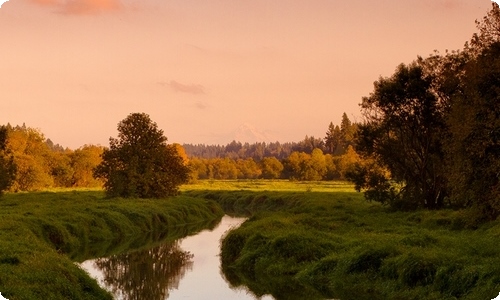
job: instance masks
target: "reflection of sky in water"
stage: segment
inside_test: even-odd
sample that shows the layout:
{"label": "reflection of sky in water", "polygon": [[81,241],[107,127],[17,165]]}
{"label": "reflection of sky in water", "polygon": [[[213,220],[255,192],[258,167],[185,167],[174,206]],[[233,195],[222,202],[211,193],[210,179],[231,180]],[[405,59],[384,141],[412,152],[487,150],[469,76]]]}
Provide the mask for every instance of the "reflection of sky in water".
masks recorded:
{"label": "reflection of sky in water", "polygon": [[[181,240],[180,247],[183,251],[187,251],[195,256],[191,259],[194,263],[192,269],[188,269],[177,287],[169,291],[169,300],[178,299],[257,299],[244,289],[231,289],[228,284],[224,279],[220,271],[219,248],[219,241],[222,235],[229,229],[237,226],[243,222],[244,218],[232,218],[224,215],[221,222],[214,230],[210,231],[206,230],[194,235]],[[96,268],[93,260],[82,262],[81,267],[90,273],[92,277],[96,278],[101,285],[103,285],[103,275],[101,271]],[[274,299],[270,296],[266,296],[259,299],[266,300]],[[122,299],[119,293],[115,295],[116,299]]]}

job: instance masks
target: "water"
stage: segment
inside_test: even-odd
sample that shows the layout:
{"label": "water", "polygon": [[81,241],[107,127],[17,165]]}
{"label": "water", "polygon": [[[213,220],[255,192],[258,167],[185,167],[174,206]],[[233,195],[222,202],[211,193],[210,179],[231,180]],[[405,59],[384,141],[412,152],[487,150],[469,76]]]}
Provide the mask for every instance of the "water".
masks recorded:
{"label": "water", "polygon": [[227,230],[238,226],[246,219],[224,216],[219,224],[212,230],[204,230],[195,235],[172,241],[166,242],[150,248],[98,259],[87,260],[80,264],[92,277],[96,278],[102,287],[113,293],[115,299],[146,299],[151,300],[172,299],[256,299],[269,300],[274,298],[270,296],[257,298],[246,289],[242,288],[231,288],[221,273],[219,255],[221,238]]}

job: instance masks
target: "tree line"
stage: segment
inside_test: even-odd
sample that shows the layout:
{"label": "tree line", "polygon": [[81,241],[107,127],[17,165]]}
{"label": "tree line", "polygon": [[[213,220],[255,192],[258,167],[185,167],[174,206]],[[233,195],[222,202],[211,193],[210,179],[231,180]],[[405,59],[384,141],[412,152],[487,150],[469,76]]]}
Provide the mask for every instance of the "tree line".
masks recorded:
{"label": "tree line", "polygon": [[325,154],[329,154],[337,156],[345,154],[349,145],[354,146],[354,138],[358,125],[350,120],[346,113],[343,113],[340,125],[335,125],[330,121],[325,138],[317,138],[313,136],[306,136],[302,141],[281,143],[277,141],[269,143],[261,142],[251,143],[242,143],[238,141],[233,141],[226,145],[184,144],[182,145],[188,157],[194,157],[202,159],[229,158],[234,160],[251,158],[255,161],[258,162],[267,157],[274,157],[281,161],[289,157],[292,152],[304,152],[311,155],[314,149],[320,149]]}
{"label": "tree line", "polygon": [[[301,142],[285,143],[243,143],[234,141],[224,146],[214,145],[186,145],[172,144],[171,148],[182,158],[183,162],[189,169],[189,182],[204,179],[261,179],[321,180],[344,179],[348,166],[359,158],[355,152],[353,138],[357,125],[351,122],[344,112],[341,125],[330,125],[324,139],[306,136]],[[8,125],[0,127],[0,161],[1,175],[0,188],[11,192],[40,190],[50,188],[91,187],[102,187],[107,181],[103,178],[99,178],[93,171],[101,164],[109,148],[96,145],[86,145],[75,150],[68,149],[47,139],[39,130],[25,126],[14,126]],[[117,139],[111,139],[110,149],[117,143]]]}
{"label": "tree line", "polygon": [[33,191],[56,187],[101,187],[103,182],[93,177],[93,169],[100,163],[104,147],[92,145],[85,145],[74,151],[53,143],[50,139],[46,139],[44,135],[38,130],[25,125],[19,126],[12,126],[8,124],[0,127],[0,191],[5,190],[14,192],[25,191]]}

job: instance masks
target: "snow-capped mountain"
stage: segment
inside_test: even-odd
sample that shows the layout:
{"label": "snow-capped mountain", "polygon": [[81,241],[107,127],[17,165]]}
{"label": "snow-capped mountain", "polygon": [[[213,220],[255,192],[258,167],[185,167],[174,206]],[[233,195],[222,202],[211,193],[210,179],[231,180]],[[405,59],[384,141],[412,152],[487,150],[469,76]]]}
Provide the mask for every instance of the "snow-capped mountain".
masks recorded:
{"label": "snow-capped mountain", "polygon": [[234,140],[243,143],[247,142],[249,143],[264,142],[268,143],[271,142],[275,142],[277,139],[273,135],[268,132],[262,131],[258,129],[251,124],[247,123],[243,123],[234,131],[230,135],[230,140]]}

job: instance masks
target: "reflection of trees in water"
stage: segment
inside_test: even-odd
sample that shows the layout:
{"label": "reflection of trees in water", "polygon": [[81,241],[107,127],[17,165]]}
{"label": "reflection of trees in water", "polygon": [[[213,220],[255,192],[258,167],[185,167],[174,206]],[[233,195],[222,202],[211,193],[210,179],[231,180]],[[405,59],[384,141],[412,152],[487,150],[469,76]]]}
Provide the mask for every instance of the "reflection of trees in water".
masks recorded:
{"label": "reflection of trees in water", "polygon": [[104,282],[111,290],[115,295],[125,299],[167,299],[170,289],[178,288],[179,283],[187,271],[192,269],[193,261],[192,262],[193,255],[190,253],[181,249],[178,241],[165,243],[150,249],[116,255],[106,258],[96,259],[95,266],[103,272],[104,278]]}

